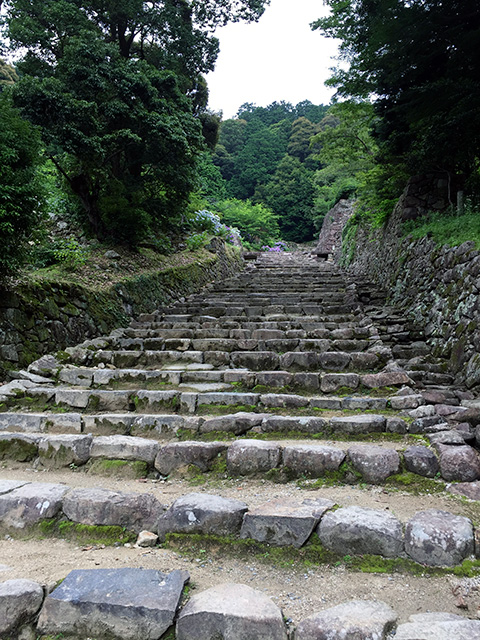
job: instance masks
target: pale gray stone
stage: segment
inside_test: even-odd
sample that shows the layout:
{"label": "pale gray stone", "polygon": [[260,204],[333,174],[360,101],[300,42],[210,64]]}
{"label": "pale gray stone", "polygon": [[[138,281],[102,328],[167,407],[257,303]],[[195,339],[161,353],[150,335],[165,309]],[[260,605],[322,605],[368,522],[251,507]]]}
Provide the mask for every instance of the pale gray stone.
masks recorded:
{"label": "pale gray stone", "polygon": [[38,622],[38,633],[54,635],[61,634],[84,638],[91,637],[99,640],[105,638],[116,638],[120,640],[158,640],[173,623],[174,618],[184,586],[190,577],[186,571],[174,571],[168,574],[153,570],[122,568],[120,569],[105,569],[73,570],[65,579],[45,600]]}
{"label": "pale gray stone", "polygon": [[18,632],[23,625],[33,622],[35,616],[39,610],[43,602],[44,596],[43,588],[36,582],[25,579],[12,579],[4,582],[0,582],[0,637],[7,637],[6,634],[10,632]]}
{"label": "pale gray stone", "polygon": [[124,460],[142,461],[152,465],[159,449],[159,443],[149,440],[132,436],[114,435],[112,436],[99,436],[93,439],[90,454],[91,458],[119,459]]}
{"label": "pale gray stone", "polygon": [[361,384],[370,388],[376,388],[388,386],[388,387],[392,386],[407,385],[414,384],[410,377],[403,371],[394,371],[390,372],[382,372],[375,374],[368,374],[361,376]]}
{"label": "pale gray stone", "polygon": [[54,377],[61,366],[59,362],[54,356],[50,355],[45,355],[40,358],[32,363],[28,367],[28,372],[38,375],[43,376],[50,377]]}
{"label": "pale gray stone", "polygon": [[0,496],[0,525],[7,528],[22,529],[43,520],[55,517],[60,511],[64,494],[68,491],[68,487],[59,484],[45,483],[29,483]]}
{"label": "pale gray stone", "polygon": [[93,380],[94,370],[92,369],[69,366],[61,369],[59,373],[59,381],[67,384],[87,387],[91,386],[92,380]]}
{"label": "pale gray stone", "polygon": [[240,534],[241,538],[251,538],[260,542],[282,546],[289,545],[299,548],[307,541],[323,514],[329,509],[334,506],[334,502],[326,499],[316,499],[307,500],[301,503],[292,499],[285,498],[270,501],[248,511],[244,517]]}
{"label": "pale gray stone", "polygon": [[468,482],[480,479],[480,460],[478,452],[468,445],[458,446],[452,446],[440,444],[436,446],[439,456],[440,471],[443,478],[448,481]]}
{"label": "pale gray stone", "polygon": [[0,480],[0,496],[4,494],[9,493],[13,490],[30,483],[26,481],[4,480]]}
{"label": "pale gray stone", "polygon": [[401,523],[390,513],[374,509],[350,506],[326,514],[320,522],[317,532],[322,543],[329,549],[341,555],[350,554],[368,554],[381,555],[387,557],[398,557],[403,551],[403,533]]}
{"label": "pale gray stone", "polygon": [[212,442],[208,443],[192,441],[186,441],[182,442],[173,442],[160,447],[154,462],[155,468],[161,475],[167,476],[177,469],[189,465],[194,465],[204,472],[209,471],[212,465],[219,455],[227,449],[227,444],[220,442]]}
{"label": "pale gray stone", "polygon": [[227,454],[227,467],[229,475],[245,475],[266,472],[279,466],[281,458],[281,448],[277,443],[254,440],[238,440],[229,446]]}
{"label": "pale gray stone", "polygon": [[210,393],[198,393],[198,405],[220,404],[221,405],[237,405],[256,406],[261,395],[257,393],[239,393],[217,392],[212,392]]}
{"label": "pale gray stone", "polygon": [[230,640],[288,640],[281,611],[266,595],[245,585],[228,583],[217,585],[198,594],[193,595],[178,617],[176,628],[176,640],[213,640],[213,638],[222,638]]}
{"label": "pale gray stone", "polygon": [[390,404],[393,410],[398,410],[415,409],[425,404],[424,397],[420,394],[415,395],[393,396],[390,399]]}
{"label": "pale gray stone", "polygon": [[43,436],[38,434],[18,433],[0,433],[0,459],[11,460],[22,462],[26,462],[32,460],[38,456],[38,445]]}
{"label": "pale gray stone", "polygon": [[399,455],[395,450],[373,445],[354,445],[348,449],[347,453],[354,467],[362,476],[367,482],[376,483],[382,482],[391,475],[398,473],[400,468],[400,459]]}
{"label": "pale gray stone", "polygon": [[200,426],[199,429],[200,433],[208,433],[214,431],[227,432],[231,432],[236,435],[240,435],[261,424],[263,419],[269,415],[265,414],[242,412],[221,416],[205,420]]}
{"label": "pale gray stone", "polygon": [[164,512],[166,508],[152,494],[144,493],[124,493],[101,489],[73,489],[64,496],[63,503],[63,511],[70,520],[80,523],[90,525],[120,526],[138,533],[144,529],[155,529],[159,518]]}
{"label": "pale gray stone", "polygon": [[44,414],[34,413],[17,413],[7,412],[5,413],[0,413],[0,431],[32,433],[45,431],[46,417]]}
{"label": "pale gray stone", "polygon": [[480,620],[471,620],[454,614],[442,613],[424,613],[410,616],[409,622],[398,626],[395,636],[395,640],[480,640]]}
{"label": "pale gray stone", "polygon": [[158,535],[150,531],[144,530],[138,534],[137,542],[136,540],[135,546],[140,548],[144,548],[155,547],[158,543]]}
{"label": "pale gray stone", "polygon": [[337,391],[342,388],[355,389],[359,386],[360,381],[360,377],[358,374],[350,373],[344,374],[328,374],[322,375],[320,389],[325,393],[331,393]]}
{"label": "pale gray stone", "polygon": [[477,482],[469,482],[461,483],[450,485],[447,489],[449,492],[464,496],[472,500],[480,500],[480,482],[476,481]]}
{"label": "pale gray stone", "polygon": [[288,408],[305,407],[309,405],[309,398],[303,396],[291,394],[265,394],[260,396],[260,401],[263,406],[269,408]]}
{"label": "pale gray stone", "polygon": [[295,633],[295,640],[385,640],[388,633],[395,628],[398,616],[390,606],[380,601],[353,600],[313,614],[299,623]]}
{"label": "pale gray stone", "polygon": [[473,527],[470,520],[462,516],[457,516],[445,511],[434,509],[418,512],[407,524],[405,531],[405,549],[408,555],[417,562],[430,566],[454,566],[460,563],[474,551],[474,540]]}
{"label": "pale gray stone", "polygon": [[380,411],[385,409],[387,405],[387,398],[382,398],[354,396],[352,397],[347,397],[342,400],[342,409],[349,410],[355,410],[364,411],[371,410]]}
{"label": "pale gray stone", "polygon": [[76,435],[66,434],[64,435],[52,435],[42,438],[38,446],[39,454],[39,458],[42,465],[48,468],[63,468],[72,465],[80,466],[86,463],[90,457],[90,451],[93,438],[89,435]]}
{"label": "pale gray stone", "polygon": [[263,420],[261,426],[262,432],[281,432],[298,431],[304,433],[308,433],[312,434],[324,432],[329,428],[329,420],[314,416],[285,416],[267,415]]}
{"label": "pale gray stone", "polygon": [[169,533],[197,533],[221,535],[238,535],[244,514],[249,507],[243,502],[210,494],[196,493],[191,493],[178,498],[172,505],[160,518],[158,524],[158,534],[161,541],[165,541],[165,535]]}
{"label": "pale gray stone", "polygon": [[433,416],[436,414],[434,405],[423,405],[413,409],[408,410],[408,415],[415,419]]}
{"label": "pale gray stone", "polygon": [[321,477],[327,471],[336,471],[345,459],[346,455],[345,452],[338,448],[324,445],[293,445],[284,447],[283,456],[283,465],[298,475],[306,474],[312,477]]}
{"label": "pale gray stone", "polygon": [[67,413],[49,413],[44,415],[45,421],[45,430],[50,433],[54,432],[67,433],[82,433],[82,418],[81,413],[69,412]]}
{"label": "pale gray stone", "polygon": [[386,423],[386,419],[384,416],[371,414],[371,415],[346,416],[332,417],[330,421],[331,428],[333,432],[353,434],[360,433],[381,432],[385,431]]}

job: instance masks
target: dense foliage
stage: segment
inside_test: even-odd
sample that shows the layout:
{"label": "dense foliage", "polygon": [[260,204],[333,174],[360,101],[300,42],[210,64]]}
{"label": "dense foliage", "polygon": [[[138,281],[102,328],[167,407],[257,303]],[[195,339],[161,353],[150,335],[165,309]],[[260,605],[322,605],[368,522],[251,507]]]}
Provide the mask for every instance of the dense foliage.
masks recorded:
{"label": "dense foliage", "polygon": [[284,102],[274,103],[266,107],[260,107],[247,103],[240,108],[236,118],[227,120],[221,123],[219,140],[213,155],[213,161],[223,177],[227,195],[237,201],[250,201],[254,204],[261,204],[269,209],[278,220],[280,234],[285,240],[299,242],[312,240],[315,229],[315,220],[320,225],[322,217],[316,210],[315,173],[322,167],[316,155],[320,147],[312,141],[325,124],[327,107],[305,101],[295,106]]}
{"label": "dense foliage", "polygon": [[37,168],[40,161],[40,136],[37,130],[24,120],[12,105],[9,94],[5,91],[0,94],[0,233],[2,248],[0,254],[0,279],[13,273],[21,261],[26,244],[39,224],[42,214],[41,186],[38,177]]}
{"label": "dense foliage", "polygon": [[339,96],[361,98],[374,97],[375,114],[379,117],[376,130],[381,162],[388,164],[403,164],[410,174],[436,169],[452,174],[462,174],[473,184],[478,178],[480,135],[480,5],[476,0],[424,0],[417,2],[402,0],[325,0],[331,9],[329,16],[318,21],[314,26],[328,36],[341,39],[341,58],[349,65],[340,64],[329,83],[337,88]]}
{"label": "dense foliage", "polygon": [[11,50],[26,51],[17,67],[20,78],[13,88],[14,102],[31,122],[42,127],[46,156],[52,160],[81,204],[85,218],[98,238],[110,237],[134,244],[151,232],[178,221],[191,193],[197,186],[197,164],[206,144],[214,145],[218,120],[206,111],[208,92],[202,74],[212,69],[218,52],[218,41],[213,35],[214,28],[231,20],[256,20],[261,14],[268,0],[213,0],[188,2],[184,0],[88,0],[4,0],[5,30]]}

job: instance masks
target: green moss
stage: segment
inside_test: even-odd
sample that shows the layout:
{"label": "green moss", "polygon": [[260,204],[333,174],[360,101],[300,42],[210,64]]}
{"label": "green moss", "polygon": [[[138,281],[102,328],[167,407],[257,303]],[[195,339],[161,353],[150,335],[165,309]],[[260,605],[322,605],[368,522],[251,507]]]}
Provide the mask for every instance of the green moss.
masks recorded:
{"label": "green moss", "polygon": [[27,462],[38,456],[38,447],[36,444],[27,442],[19,439],[13,440],[4,440],[0,441],[0,460],[6,459],[21,462]]}
{"label": "green moss", "polygon": [[417,494],[434,493],[440,493],[445,491],[446,486],[444,482],[431,478],[424,477],[410,472],[404,472],[404,473],[393,475],[387,478],[384,484],[388,486],[406,490],[411,493]]}
{"label": "green moss", "polygon": [[128,532],[124,527],[116,526],[82,524],[64,520],[60,521],[55,519],[41,521],[37,526],[37,530],[40,535],[44,537],[55,537],[74,541],[83,544],[101,544],[107,546],[111,546],[119,543],[123,544],[135,541],[137,535],[133,532]]}
{"label": "green moss", "polygon": [[148,473],[148,466],[146,462],[141,461],[111,460],[100,459],[87,462],[88,473],[106,476],[113,476],[128,479],[135,479],[145,477]]}

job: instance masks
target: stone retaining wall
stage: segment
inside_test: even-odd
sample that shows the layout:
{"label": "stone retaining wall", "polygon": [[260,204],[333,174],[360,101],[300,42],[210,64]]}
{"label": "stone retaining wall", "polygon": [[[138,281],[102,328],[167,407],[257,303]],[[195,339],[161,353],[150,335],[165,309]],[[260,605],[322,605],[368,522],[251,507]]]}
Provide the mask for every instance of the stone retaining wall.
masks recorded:
{"label": "stone retaining wall", "polygon": [[451,371],[457,375],[459,381],[471,388],[480,387],[480,253],[476,250],[473,241],[454,247],[440,246],[428,237],[416,240],[404,235],[402,221],[414,219],[429,210],[443,210],[448,203],[448,182],[445,177],[430,176],[434,181],[433,187],[428,191],[428,180],[412,179],[385,226],[379,229],[372,229],[363,222],[358,229],[355,237],[344,252],[354,256],[347,268],[352,275],[365,277],[384,290],[389,303],[402,309],[414,319],[418,325],[425,328],[425,336],[435,354],[449,359]]}
{"label": "stone retaining wall", "polygon": [[210,282],[233,275],[243,268],[243,260],[240,254],[217,239],[211,241],[210,251],[202,251],[198,261],[159,272],[153,272],[125,279],[104,291],[95,291],[71,284],[41,283],[22,284],[11,290],[0,292],[0,374],[11,369],[20,369],[43,354],[54,352],[79,343],[86,339],[107,334],[112,328],[128,325],[131,319],[139,314],[152,312],[160,306],[197,291]]}

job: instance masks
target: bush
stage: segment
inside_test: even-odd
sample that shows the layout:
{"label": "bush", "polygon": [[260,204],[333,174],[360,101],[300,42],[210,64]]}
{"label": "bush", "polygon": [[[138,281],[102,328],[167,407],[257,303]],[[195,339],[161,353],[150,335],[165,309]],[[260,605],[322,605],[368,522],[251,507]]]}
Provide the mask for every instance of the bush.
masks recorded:
{"label": "bush", "polygon": [[13,274],[24,260],[31,235],[41,220],[43,200],[38,171],[41,160],[41,145],[39,132],[22,118],[19,112],[12,106],[9,94],[5,89],[0,95],[0,120],[3,124],[0,128],[0,236],[2,240],[2,250],[0,254],[0,279]]}
{"label": "bush", "polygon": [[219,214],[222,221],[227,226],[237,228],[241,233],[242,237],[249,242],[261,244],[273,244],[280,234],[278,222],[278,216],[263,204],[257,204],[253,205],[249,200],[245,201],[241,201],[236,199],[232,199],[216,203],[215,208]]}

